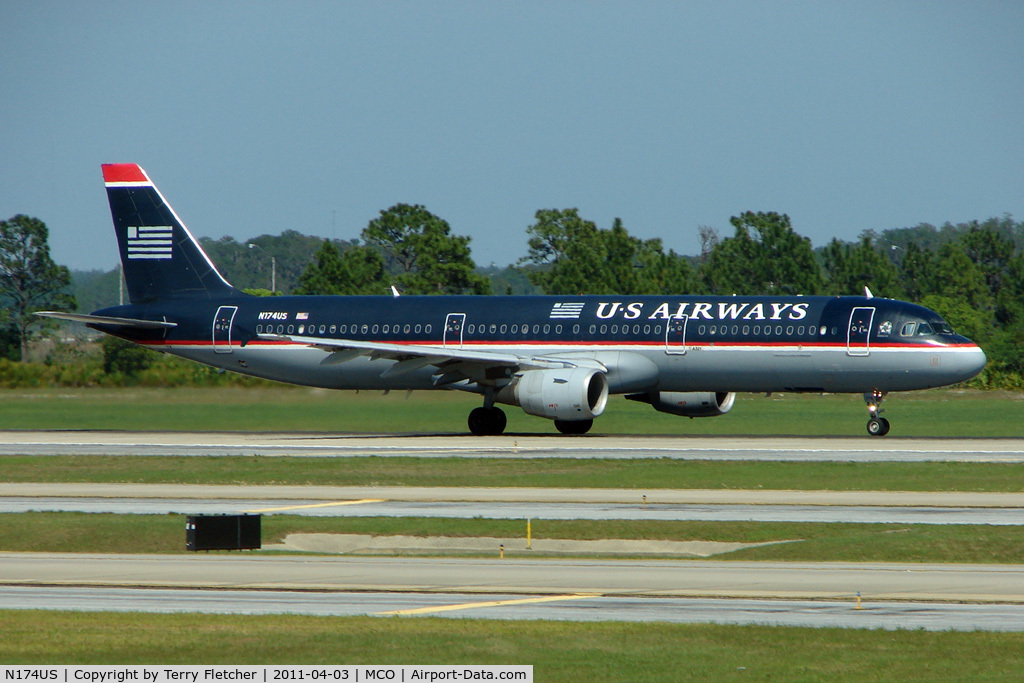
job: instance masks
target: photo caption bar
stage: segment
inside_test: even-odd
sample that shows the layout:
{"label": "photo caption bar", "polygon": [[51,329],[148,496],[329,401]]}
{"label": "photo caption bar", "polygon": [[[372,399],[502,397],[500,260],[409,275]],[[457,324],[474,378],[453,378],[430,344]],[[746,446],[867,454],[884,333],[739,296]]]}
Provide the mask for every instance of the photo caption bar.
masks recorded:
{"label": "photo caption bar", "polygon": [[70,665],[47,666],[35,665],[20,666],[4,665],[0,667],[0,682],[51,683],[230,683],[242,682],[263,683],[282,683],[293,682],[325,683],[342,682],[363,683],[377,681],[435,683],[445,681],[510,681],[533,683],[533,665],[367,665],[321,666],[311,665],[287,666],[116,665],[107,666],[99,665],[78,666]]}

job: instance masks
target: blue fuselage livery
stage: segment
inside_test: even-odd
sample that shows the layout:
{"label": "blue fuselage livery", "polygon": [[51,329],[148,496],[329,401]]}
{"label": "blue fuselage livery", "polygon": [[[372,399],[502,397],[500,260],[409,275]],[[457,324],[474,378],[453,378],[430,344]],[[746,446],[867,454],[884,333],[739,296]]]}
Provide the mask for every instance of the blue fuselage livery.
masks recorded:
{"label": "blue fuselage livery", "polygon": [[143,171],[133,164],[103,166],[131,304],[80,315],[47,314],[72,319],[141,344],[216,367],[284,382],[336,389],[459,390],[481,394],[484,405],[470,413],[469,428],[475,434],[502,433],[506,418],[496,403],[520,406],[527,413],[551,419],[563,433],[585,433],[603,411],[609,394],[622,394],[665,412],[692,417],[721,415],[731,409],[735,392],[844,392],[864,394],[870,413],[868,433],[884,436],[890,426],[877,407],[885,393],[951,385],[974,377],[985,365],[985,355],[973,342],[954,333],[936,312],[914,304],[874,297],[624,296],[307,296],[251,297],[228,285]]}

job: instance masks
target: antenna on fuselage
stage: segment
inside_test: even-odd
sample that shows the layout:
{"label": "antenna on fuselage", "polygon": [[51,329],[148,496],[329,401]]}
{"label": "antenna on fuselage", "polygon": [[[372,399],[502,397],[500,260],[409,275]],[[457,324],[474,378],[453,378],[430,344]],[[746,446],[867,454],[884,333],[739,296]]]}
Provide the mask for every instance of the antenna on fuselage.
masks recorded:
{"label": "antenna on fuselage", "polygon": [[400,293],[394,285],[391,285],[390,287],[392,295],[396,298],[400,297]]}
{"label": "antenna on fuselage", "polygon": [[874,298],[872,293],[868,287],[869,286],[865,286],[864,289],[864,296],[868,299]]}

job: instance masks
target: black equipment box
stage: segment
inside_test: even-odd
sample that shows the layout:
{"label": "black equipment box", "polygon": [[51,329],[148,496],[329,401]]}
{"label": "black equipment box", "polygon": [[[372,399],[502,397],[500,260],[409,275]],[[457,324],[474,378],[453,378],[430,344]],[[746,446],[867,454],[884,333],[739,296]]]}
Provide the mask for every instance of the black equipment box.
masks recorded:
{"label": "black equipment box", "polygon": [[209,550],[237,550],[261,548],[261,515],[195,515],[186,517],[186,549],[190,551]]}

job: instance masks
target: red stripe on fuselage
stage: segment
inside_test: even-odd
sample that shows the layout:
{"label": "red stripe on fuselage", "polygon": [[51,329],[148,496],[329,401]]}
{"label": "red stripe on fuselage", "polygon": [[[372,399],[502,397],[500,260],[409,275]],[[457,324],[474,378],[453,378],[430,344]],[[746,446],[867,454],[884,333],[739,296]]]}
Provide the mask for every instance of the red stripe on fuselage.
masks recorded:
{"label": "red stripe on fuselage", "polygon": [[[868,347],[857,346],[849,347],[843,342],[807,342],[789,341],[767,342],[712,342],[702,341],[685,344],[686,349],[776,349],[782,347],[812,349],[842,349],[869,350],[894,349],[928,351],[935,351],[978,348],[973,344],[947,344],[941,345],[898,343],[883,343],[873,344]],[[541,341],[535,340],[513,341],[476,341],[442,346],[441,340],[412,342],[396,340],[374,340],[378,343],[409,346],[418,349],[425,348],[442,351],[447,348],[542,347],[560,346],[571,347],[607,347],[618,346],[629,347],[644,346],[654,349],[662,349],[666,347],[665,341],[618,341],[610,340],[588,341]],[[241,341],[214,342],[207,340],[158,340],[139,342],[147,346],[219,346],[241,348]],[[278,340],[252,340],[246,346],[295,346],[313,347],[308,343]],[[684,348],[672,345],[668,348]]]}

